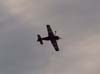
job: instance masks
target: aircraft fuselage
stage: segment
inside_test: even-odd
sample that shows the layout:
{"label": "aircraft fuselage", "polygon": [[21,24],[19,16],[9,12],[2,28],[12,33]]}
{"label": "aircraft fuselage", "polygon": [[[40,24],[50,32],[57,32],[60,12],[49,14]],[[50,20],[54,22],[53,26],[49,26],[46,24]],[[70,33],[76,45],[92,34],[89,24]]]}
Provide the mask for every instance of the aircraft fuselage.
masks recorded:
{"label": "aircraft fuselage", "polygon": [[51,40],[59,40],[60,39],[59,36],[50,36],[42,38],[42,40],[48,40],[46,41]]}

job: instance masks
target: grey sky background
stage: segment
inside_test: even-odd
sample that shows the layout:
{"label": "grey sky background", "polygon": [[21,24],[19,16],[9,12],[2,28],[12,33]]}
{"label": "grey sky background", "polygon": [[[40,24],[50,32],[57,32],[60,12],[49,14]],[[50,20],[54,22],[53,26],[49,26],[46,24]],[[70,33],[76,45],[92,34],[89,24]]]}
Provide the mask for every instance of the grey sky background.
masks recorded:
{"label": "grey sky background", "polygon": [[[0,74],[100,74],[100,57],[99,59],[100,53],[100,25],[100,1],[98,0],[0,0]],[[62,38],[58,43],[60,48],[60,52],[55,52],[50,42],[44,42],[44,45],[42,46],[38,43],[36,41],[37,37],[36,36],[37,34],[41,34],[41,36],[47,36],[47,32],[45,26],[46,24],[50,24],[53,29],[53,30],[57,30],[57,35],[61,36]]]}

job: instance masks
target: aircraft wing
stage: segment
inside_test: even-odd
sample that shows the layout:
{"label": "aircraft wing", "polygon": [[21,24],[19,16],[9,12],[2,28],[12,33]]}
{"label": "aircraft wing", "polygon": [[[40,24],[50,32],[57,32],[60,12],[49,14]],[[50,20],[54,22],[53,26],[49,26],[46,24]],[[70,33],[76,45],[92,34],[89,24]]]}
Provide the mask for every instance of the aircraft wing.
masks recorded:
{"label": "aircraft wing", "polygon": [[59,51],[59,48],[56,40],[51,40],[51,42],[56,51]]}
{"label": "aircraft wing", "polygon": [[47,25],[48,36],[53,36],[54,34],[50,26],[51,25]]}

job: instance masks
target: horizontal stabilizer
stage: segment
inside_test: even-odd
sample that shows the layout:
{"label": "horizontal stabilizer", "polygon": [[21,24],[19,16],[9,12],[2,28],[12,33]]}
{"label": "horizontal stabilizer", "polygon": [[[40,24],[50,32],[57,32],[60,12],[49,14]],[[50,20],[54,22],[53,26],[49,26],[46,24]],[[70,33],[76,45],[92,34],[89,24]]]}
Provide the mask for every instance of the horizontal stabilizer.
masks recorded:
{"label": "horizontal stabilizer", "polygon": [[40,35],[38,33],[37,37],[38,37],[37,41],[41,43],[39,44],[43,44],[43,41]]}

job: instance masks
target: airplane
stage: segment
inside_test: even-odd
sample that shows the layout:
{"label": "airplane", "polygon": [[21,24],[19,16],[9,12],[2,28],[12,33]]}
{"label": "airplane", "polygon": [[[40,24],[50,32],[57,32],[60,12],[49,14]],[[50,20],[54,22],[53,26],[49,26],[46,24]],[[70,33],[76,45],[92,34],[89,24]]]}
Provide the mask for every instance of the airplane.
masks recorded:
{"label": "airplane", "polygon": [[41,45],[43,45],[43,40],[50,41],[53,46],[55,50],[55,51],[59,51],[59,46],[58,48],[57,40],[62,39],[58,36],[56,34],[55,36],[56,32],[55,30],[55,34],[53,32],[50,26],[50,25],[47,24],[46,27],[47,27],[48,35],[47,37],[40,38],[42,37],[38,34],[37,37],[38,37],[37,41],[40,42]]}

